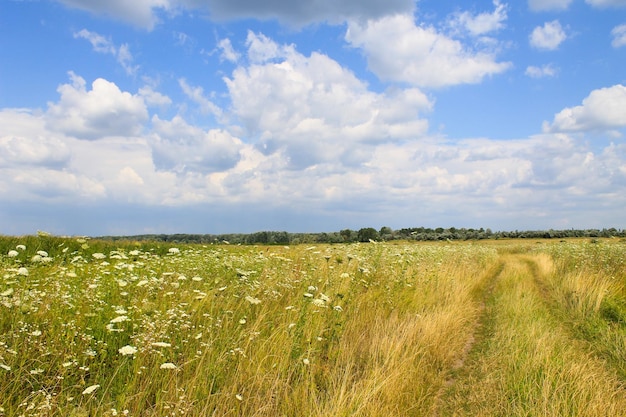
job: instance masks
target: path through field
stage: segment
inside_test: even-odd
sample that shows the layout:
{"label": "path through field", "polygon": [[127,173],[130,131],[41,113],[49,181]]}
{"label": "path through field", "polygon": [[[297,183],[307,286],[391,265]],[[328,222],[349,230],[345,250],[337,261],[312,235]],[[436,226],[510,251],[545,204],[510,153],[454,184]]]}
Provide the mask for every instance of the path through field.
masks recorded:
{"label": "path through field", "polygon": [[552,294],[549,280],[552,268],[551,259],[545,255],[507,254],[502,256],[502,268],[493,276],[481,295],[484,303],[481,315],[460,359],[450,371],[448,382],[436,399],[432,416],[626,416],[626,391],[623,380],[618,377],[619,372],[596,352],[591,344],[577,337]]}

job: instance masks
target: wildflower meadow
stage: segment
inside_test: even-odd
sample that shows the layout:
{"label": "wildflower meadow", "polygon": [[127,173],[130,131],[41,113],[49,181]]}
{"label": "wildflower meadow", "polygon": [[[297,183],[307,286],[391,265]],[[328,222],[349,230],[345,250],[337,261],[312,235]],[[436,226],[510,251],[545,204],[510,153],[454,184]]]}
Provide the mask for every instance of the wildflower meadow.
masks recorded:
{"label": "wildflower meadow", "polygon": [[0,237],[0,416],[465,416],[488,415],[515,416],[626,416],[626,242],[616,239],[467,241],[463,242],[388,242],[279,246],[156,243],[42,236]]}

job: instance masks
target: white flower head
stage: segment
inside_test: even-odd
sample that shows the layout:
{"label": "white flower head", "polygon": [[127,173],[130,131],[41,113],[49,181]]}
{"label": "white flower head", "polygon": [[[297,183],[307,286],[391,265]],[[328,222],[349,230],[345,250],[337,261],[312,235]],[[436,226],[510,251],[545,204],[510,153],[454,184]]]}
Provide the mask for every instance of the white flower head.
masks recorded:
{"label": "white flower head", "polygon": [[10,250],[7,255],[9,257],[15,257],[19,255],[19,252],[15,250]]}
{"label": "white flower head", "polygon": [[124,356],[131,355],[133,355],[137,352],[137,348],[129,345],[126,345],[118,350],[118,352]]}
{"label": "white flower head", "polygon": [[99,384],[95,384],[88,387],[82,392],[83,395],[87,395],[91,394],[97,390],[100,386]]}
{"label": "white flower head", "polygon": [[93,258],[98,260],[105,259],[106,257],[106,255],[102,253],[98,252],[94,253],[92,255]]}
{"label": "white flower head", "polygon": [[180,253],[180,249],[175,247],[173,247],[168,249],[168,253],[173,254],[178,254]]}
{"label": "white flower head", "polygon": [[251,304],[256,305],[261,303],[261,300],[257,298],[249,296],[246,296],[245,299],[247,301]]}
{"label": "white flower head", "polygon": [[177,366],[174,364],[170,362],[167,362],[160,365],[160,369],[177,369]]}
{"label": "white flower head", "polygon": [[24,276],[28,276],[29,274],[29,273],[28,269],[24,267],[20,267],[17,272],[18,275]]}
{"label": "white flower head", "polygon": [[120,315],[111,320],[110,323],[119,323],[127,321],[129,321],[129,320],[128,316],[124,315]]}
{"label": "white flower head", "polygon": [[326,307],[326,303],[323,299],[317,298],[312,301],[312,304],[316,306],[317,307]]}
{"label": "white flower head", "polygon": [[164,348],[171,347],[171,344],[166,342],[155,342],[151,344],[153,345],[151,346],[156,347],[162,347]]}

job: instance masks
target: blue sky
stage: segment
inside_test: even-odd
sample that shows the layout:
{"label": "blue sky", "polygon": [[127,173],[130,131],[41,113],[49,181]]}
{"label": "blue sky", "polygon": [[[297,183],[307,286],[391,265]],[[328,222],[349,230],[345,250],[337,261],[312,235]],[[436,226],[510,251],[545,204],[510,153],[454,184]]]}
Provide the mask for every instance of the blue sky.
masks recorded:
{"label": "blue sky", "polygon": [[324,231],[366,227],[483,227],[495,230],[626,227],[626,0],[435,1],[429,0],[260,1],[256,0],[111,0],[2,0],[0,10],[0,234],[27,234],[42,230],[57,234],[221,233],[265,230]]}

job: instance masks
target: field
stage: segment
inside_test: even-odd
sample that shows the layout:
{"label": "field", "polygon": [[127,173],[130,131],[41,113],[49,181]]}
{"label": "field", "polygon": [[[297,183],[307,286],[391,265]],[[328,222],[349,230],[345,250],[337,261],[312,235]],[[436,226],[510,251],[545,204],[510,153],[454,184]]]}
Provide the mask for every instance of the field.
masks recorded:
{"label": "field", "polygon": [[516,240],[419,243],[403,242],[304,246],[169,245],[42,236],[0,237],[0,416],[474,416],[626,416],[626,242],[617,239],[556,241]]}

